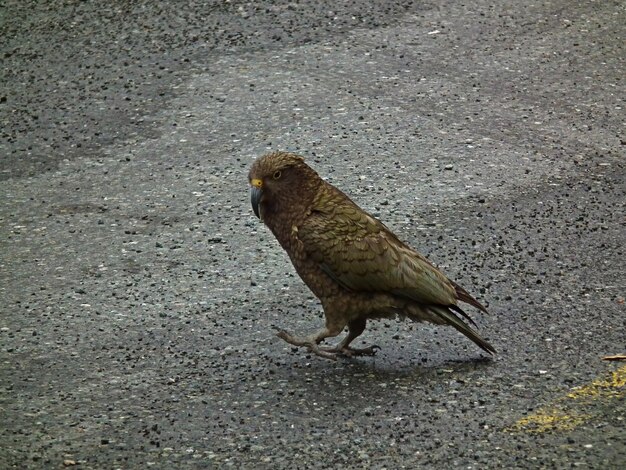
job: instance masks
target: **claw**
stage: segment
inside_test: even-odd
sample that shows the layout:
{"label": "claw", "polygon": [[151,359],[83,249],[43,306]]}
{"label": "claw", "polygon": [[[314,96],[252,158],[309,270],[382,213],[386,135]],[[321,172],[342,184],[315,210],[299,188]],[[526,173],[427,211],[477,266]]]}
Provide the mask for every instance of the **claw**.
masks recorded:
{"label": "claw", "polygon": [[378,345],[373,345],[365,348],[363,348],[339,347],[324,348],[324,352],[339,354],[347,357],[370,356],[374,356],[377,351],[381,349]]}
{"label": "claw", "polygon": [[321,357],[332,360],[337,360],[337,355],[330,352],[326,351],[319,347],[320,346],[311,340],[298,338],[291,335],[284,330],[279,330],[276,336],[291,344],[295,346],[301,347],[305,347],[311,352]]}
{"label": "claw", "polygon": [[274,327],[277,331],[276,336],[288,342],[291,342],[287,339],[292,337],[291,336],[287,331],[278,327]]}
{"label": "claw", "polygon": [[321,341],[320,337],[315,335],[307,337],[299,337],[291,335],[286,331],[278,328],[277,336],[293,346],[302,347],[306,347],[310,352],[327,359],[337,360],[339,355],[347,357],[370,356],[374,356],[381,347],[374,345],[364,348],[352,348],[348,346],[342,346],[341,343],[337,346],[331,347],[320,347],[318,343]]}

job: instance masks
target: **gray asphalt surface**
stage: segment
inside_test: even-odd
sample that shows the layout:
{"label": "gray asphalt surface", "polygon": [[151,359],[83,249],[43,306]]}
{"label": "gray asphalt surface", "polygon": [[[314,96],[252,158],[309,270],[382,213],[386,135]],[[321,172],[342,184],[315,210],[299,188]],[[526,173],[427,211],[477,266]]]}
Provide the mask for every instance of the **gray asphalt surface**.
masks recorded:
{"label": "gray asphalt surface", "polygon": [[[626,12],[624,2],[420,2],[162,2],[11,1],[0,4],[0,190],[0,468],[572,468],[622,468],[626,463],[626,367],[601,360],[602,356],[626,352],[625,291],[626,201],[624,83]],[[330,362],[294,349],[274,336],[275,326],[300,334],[317,329],[323,321],[319,304],[303,285],[270,233],[254,218],[248,202],[247,171],[255,156],[276,148],[301,152],[311,165],[488,305],[491,315],[474,315],[481,331],[500,353],[491,360],[455,330],[391,321],[371,323],[360,344],[381,345],[377,357]]]}

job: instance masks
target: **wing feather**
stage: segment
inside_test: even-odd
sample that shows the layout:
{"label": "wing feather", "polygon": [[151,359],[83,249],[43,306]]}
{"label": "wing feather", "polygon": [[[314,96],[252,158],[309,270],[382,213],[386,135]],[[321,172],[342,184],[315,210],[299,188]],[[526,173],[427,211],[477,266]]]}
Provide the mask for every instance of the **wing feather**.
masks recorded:
{"label": "wing feather", "polygon": [[298,227],[298,235],[308,255],[317,262],[328,275],[345,288],[356,291],[370,291],[387,292],[414,300],[421,303],[449,305],[456,304],[456,292],[454,284],[427,260],[421,255],[404,244],[380,222],[347,199],[343,201],[334,201],[321,209],[313,210],[302,225]]}

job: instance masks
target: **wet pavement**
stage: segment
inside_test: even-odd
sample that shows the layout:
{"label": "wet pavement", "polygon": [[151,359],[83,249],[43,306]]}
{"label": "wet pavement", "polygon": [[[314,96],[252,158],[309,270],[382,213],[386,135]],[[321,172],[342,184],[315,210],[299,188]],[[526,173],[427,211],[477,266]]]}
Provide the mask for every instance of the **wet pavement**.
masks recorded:
{"label": "wet pavement", "polygon": [[[0,468],[9,468],[541,468],[622,468],[626,461],[626,364],[600,360],[604,356],[626,352],[625,194],[624,71],[626,10],[621,2],[474,3],[348,2],[210,2],[111,2],[9,2],[0,8],[0,138]],[[393,321],[371,322],[360,343],[381,345],[377,357],[331,362],[294,349],[274,336],[276,326],[299,334],[317,329],[323,321],[318,302],[304,286],[270,232],[251,214],[246,174],[255,156],[276,149],[299,151],[318,172],[379,218],[488,306],[491,315],[471,314],[499,354],[491,359],[453,329]]]}

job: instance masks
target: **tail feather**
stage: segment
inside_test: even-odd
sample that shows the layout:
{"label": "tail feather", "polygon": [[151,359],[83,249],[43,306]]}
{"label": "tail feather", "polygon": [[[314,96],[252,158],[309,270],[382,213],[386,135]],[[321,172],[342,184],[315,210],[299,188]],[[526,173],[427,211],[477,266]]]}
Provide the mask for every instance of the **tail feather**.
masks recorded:
{"label": "tail feather", "polygon": [[447,307],[449,308],[455,312],[460,314],[469,321],[472,326],[477,327],[476,323],[473,320],[470,316],[457,305],[451,305]]}
{"label": "tail feather", "polygon": [[477,308],[486,313],[488,313],[487,309],[463,288],[459,285],[452,281],[451,281],[455,289],[457,299],[463,302],[473,306]]}
{"label": "tail feather", "polygon": [[458,311],[466,317],[468,317],[460,308],[451,310],[444,306],[427,306],[428,310],[438,318],[436,323],[447,324],[452,326],[471,340],[481,348],[491,354],[495,354],[496,352],[495,348],[478,334],[478,332],[465,323],[463,320],[455,315],[454,311]]}

